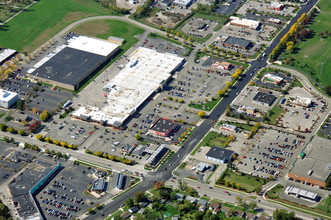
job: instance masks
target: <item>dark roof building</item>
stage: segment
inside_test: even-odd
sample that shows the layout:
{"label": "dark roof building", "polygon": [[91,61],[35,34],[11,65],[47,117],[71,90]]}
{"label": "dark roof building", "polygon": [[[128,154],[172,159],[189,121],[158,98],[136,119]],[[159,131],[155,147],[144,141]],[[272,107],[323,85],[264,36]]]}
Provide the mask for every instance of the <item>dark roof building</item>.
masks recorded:
{"label": "dark roof building", "polygon": [[205,157],[207,159],[221,163],[226,163],[232,160],[233,155],[235,155],[235,152],[230,150],[215,146],[213,146],[207,153]]}
{"label": "dark roof building", "polygon": [[105,180],[103,179],[96,179],[93,183],[92,187],[92,191],[103,191],[105,186]]}
{"label": "dark roof building", "polygon": [[94,71],[114,54],[118,51],[119,47],[118,45],[104,40],[87,37],[83,36],[79,36],[71,41],[68,45],[61,47],[37,63],[36,68],[32,72],[28,72],[29,77],[35,80],[72,90],[79,88],[90,76]]}
{"label": "dark roof building", "polygon": [[250,45],[251,47],[251,41],[249,40],[245,40],[247,39],[233,37],[229,36],[223,43],[224,46],[229,47],[236,47],[242,49],[249,49]]}
{"label": "dark roof building", "polygon": [[276,96],[275,96],[269,92],[270,93],[259,92],[253,97],[253,101],[254,101],[262,105],[271,106],[276,99]]}
{"label": "dark roof building", "polygon": [[166,137],[170,136],[173,132],[177,130],[179,127],[178,123],[172,120],[165,118],[158,118],[151,126],[149,130],[149,134],[150,133],[157,135]]}

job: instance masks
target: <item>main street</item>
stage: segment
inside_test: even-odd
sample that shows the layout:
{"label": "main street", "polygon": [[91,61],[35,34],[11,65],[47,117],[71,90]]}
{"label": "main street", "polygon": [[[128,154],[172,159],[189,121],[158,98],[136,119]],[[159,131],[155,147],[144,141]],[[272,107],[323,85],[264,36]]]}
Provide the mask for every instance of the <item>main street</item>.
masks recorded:
{"label": "main street", "polygon": [[[267,57],[279,42],[282,36],[289,31],[290,28],[303,13],[307,13],[317,2],[319,0],[311,0],[309,3],[302,5],[297,14],[279,34],[265,51],[266,56],[260,58],[250,63],[251,65],[244,76],[210,113],[208,118],[203,121],[199,127],[194,132],[183,146],[182,148],[178,150],[177,154],[170,159],[167,164],[163,165],[157,172],[151,173],[145,176],[144,181],[139,185],[108,204],[106,206],[103,211],[102,215],[108,215],[119,209],[122,203],[126,201],[127,199],[132,198],[137,191],[145,191],[152,187],[155,180],[167,182],[172,176],[172,172],[193,149],[206,134],[214,124],[214,120],[217,120],[226,109],[239,93],[247,84],[252,78],[256,70],[267,65]],[[95,214],[87,217],[86,219],[102,219],[101,212]],[[274,203],[266,201],[264,206],[275,207]],[[302,216],[306,216],[307,219],[312,219],[312,217],[304,213],[298,213]],[[197,52],[195,50],[191,53]]]}

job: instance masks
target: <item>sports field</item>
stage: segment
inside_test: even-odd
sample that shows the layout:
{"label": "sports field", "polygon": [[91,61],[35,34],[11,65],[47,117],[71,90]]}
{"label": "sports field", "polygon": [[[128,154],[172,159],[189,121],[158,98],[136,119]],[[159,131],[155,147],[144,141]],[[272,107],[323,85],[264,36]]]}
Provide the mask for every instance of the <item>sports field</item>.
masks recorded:
{"label": "sports field", "polygon": [[295,54],[290,55],[296,60],[300,62],[294,66],[307,72],[306,64],[312,68],[317,74],[313,77],[317,79],[321,87],[323,88],[331,84],[331,74],[328,73],[331,68],[331,36],[323,37],[319,36],[319,34],[326,31],[331,32],[331,1],[327,0],[321,0],[318,4],[322,13],[319,13],[315,19],[314,23],[310,27],[315,33],[314,37],[309,39],[305,41],[301,41],[297,46],[301,49]]}
{"label": "sports field", "polygon": [[69,24],[77,20],[87,17],[101,15],[111,15],[112,12],[108,9],[104,8],[99,4],[90,0],[44,0],[37,3],[10,21],[4,26],[0,27],[0,47],[12,48],[21,51],[25,50],[29,52],[33,50],[49,39]]}

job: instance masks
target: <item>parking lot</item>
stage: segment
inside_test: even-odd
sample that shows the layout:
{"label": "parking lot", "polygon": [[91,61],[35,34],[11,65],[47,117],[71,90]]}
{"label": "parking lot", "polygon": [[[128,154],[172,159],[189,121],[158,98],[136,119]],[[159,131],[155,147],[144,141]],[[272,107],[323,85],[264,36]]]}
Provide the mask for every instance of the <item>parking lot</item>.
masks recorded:
{"label": "parking lot", "polygon": [[[302,106],[304,107],[285,103],[280,105],[284,108],[286,108],[286,111],[284,115],[280,120],[284,127],[294,130],[298,130],[302,132],[310,132],[318,121],[319,119],[324,113],[326,107],[323,108],[324,105],[325,104],[315,98],[303,88],[295,88],[290,90],[289,94],[285,96],[286,101],[290,97],[294,97],[298,96],[310,98],[312,99],[312,105],[308,107]],[[324,109],[323,112],[320,110]]]}
{"label": "parking lot", "polygon": [[[180,178],[187,178],[196,180],[200,182],[205,183],[216,168],[216,166],[211,163],[206,163],[204,160],[203,162],[193,158],[190,158],[184,162],[180,167],[176,169],[177,176]],[[201,167],[199,166],[203,167],[205,168],[199,168]]]}
{"label": "parking lot", "polygon": [[272,96],[273,94],[276,98],[276,99],[272,104],[271,106],[265,105],[263,105],[257,102],[253,101],[253,99],[257,92],[259,92],[259,87],[253,86],[247,86],[246,89],[242,90],[241,92],[232,103],[233,105],[250,107],[253,108],[260,110],[263,112],[266,112],[272,108],[279,100],[281,96],[281,93],[276,91],[272,91]]}
{"label": "parking lot", "polygon": [[57,140],[64,141],[68,142],[69,144],[78,145],[78,146],[85,142],[95,131],[94,125],[85,123],[81,121],[77,120],[72,120],[71,121],[69,117],[65,119],[59,119],[53,120],[53,122],[48,124],[47,128],[44,129],[42,133],[45,136],[51,137],[53,140]]}
{"label": "parking lot", "polygon": [[324,136],[330,139],[331,137],[331,115],[329,115],[325,121],[321,126],[318,132]]}
{"label": "parking lot", "polygon": [[[93,208],[97,204],[99,204],[107,200],[119,192],[115,187],[116,178],[110,177],[106,177],[106,187],[104,191],[103,196],[98,199],[85,192],[89,185],[92,184],[95,179],[92,174],[96,172],[94,168],[87,167],[83,165],[74,165],[69,161],[63,164],[65,167],[36,197],[47,219],[69,219],[76,218],[85,213],[88,208]],[[130,177],[127,181],[127,185],[130,183]]]}
{"label": "parking lot", "polygon": [[1,88],[10,91],[15,92],[19,94],[19,98],[24,99],[29,110],[34,109],[32,108],[37,108],[40,112],[44,110],[48,110],[50,112],[56,111],[60,103],[64,103],[63,104],[73,96],[71,92],[66,91],[59,89],[50,87],[45,85],[39,84],[34,83],[29,80],[18,77],[14,75],[10,78],[9,78],[0,84]]}
{"label": "parking lot", "polygon": [[180,56],[182,56],[185,54],[186,50],[185,48],[175,44],[171,43],[167,41],[156,38],[153,38],[147,37],[143,42],[141,45],[143,47],[154,49],[159,52],[166,53],[171,53],[176,54]]}
{"label": "parking lot", "polygon": [[193,17],[184,25],[182,29],[188,36],[203,37],[207,36],[208,34],[212,34],[214,29],[218,24],[216,21],[208,20],[203,18]]}
{"label": "parking lot", "polygon": [[238,165],[237,166],[240,171],[247,173],[251,175],[258,176],[266,178],[273,175],[276,179],[278,176],[282,176],[287,173],[291,165],[301,151],[306,141],[297,137],[298,136],[284,132],[269,129],[260,134],[257,134],[252,145],[247,148],[247,154],[242,156]]}
{"label": "parking lot", "polygon": [[277,27],[272,26],[268,25],[262,24],[258,30],[256,30],[230,25],[226,25],[224,28],[225,33],[232,36],[242,38],[256,42],[260,44],[264,43],[265,44],[269,44],[269,42],[272,38],[272,37],[277,30]]}
{"label": "parking lot", "polygon": [[259,12],[265,14],[270,14],[276,16],[295,16],[295,13],[293,13],[294,7],[290,6],[288,6],[279,11],[270,8],[270,2],[267,3],[259,1],[247,1],[237,12],[237,14],[245,15],[247,12],[254,11],[257,13]]}
{"label": "parking lot", "polygon": [[217,14],[221,14],[222,15],[227,16],[233,13],[240,5],[242,1],[243,0],[231,0],[233,1],[229,4],[224,4],[220,5],[220,6],[216,11]]}

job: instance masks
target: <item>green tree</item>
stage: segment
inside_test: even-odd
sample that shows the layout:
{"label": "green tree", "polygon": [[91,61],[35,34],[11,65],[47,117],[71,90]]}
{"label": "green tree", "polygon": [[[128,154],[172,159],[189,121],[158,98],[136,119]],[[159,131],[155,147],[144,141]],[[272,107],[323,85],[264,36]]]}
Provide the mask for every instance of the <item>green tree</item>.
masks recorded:
{"label": "green tree", "polygon": [[293,212],[289,212],[283,209],[276,209],[273,213],[273,218],[276,220],[293,220],[297,219],[295,217],[295,213]]}
{"label": "green tree", "polygon": [[142,202],[146,200],[146,197],[144,192],[142,191],[137,191],[134,195],[134,200],[137,205],[139,202]]}
{"label": "green tree", "polygon": [[188,188],[188,184],[185,182],[181,180],[178,181],[179,187],[179,189],[182,191],[186,191]]}
{"label": "green tree", "polygon": [[134,200],[131,198],[129,198],[129,199],[125,201],[125,203],[126,207],[130,208],[134,206]]}
{"label": "green tree", "polygon": [[251,210],[255,210],[256,206],[257,208],[257,203],[255,201],[251,201],[248,205],[248,206]]}
{"label": "green tree", "polygon": [[18,99],[16,103],[17,105],[17,109],[23,110],[25,107],[25,101],[21,99],[19,99],[19,101]]}

